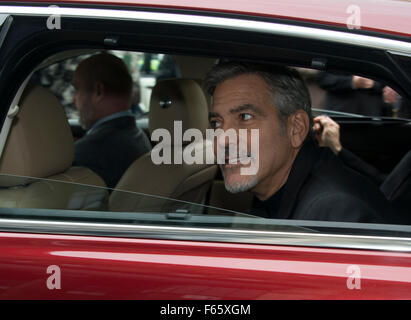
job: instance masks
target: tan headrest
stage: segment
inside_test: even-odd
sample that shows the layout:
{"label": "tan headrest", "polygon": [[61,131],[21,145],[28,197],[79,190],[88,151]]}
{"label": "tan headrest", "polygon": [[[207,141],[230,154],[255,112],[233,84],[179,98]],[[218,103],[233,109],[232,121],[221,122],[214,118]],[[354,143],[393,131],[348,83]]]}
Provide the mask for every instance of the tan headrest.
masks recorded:
{"label": "tan headrest", "polygon": [[[20,109],[13,121],[2,156],[0,160],[0,174],[7,174],[43,178],[62,172],[68,169],[72,164],[74,156],[74,143],[71,131],[63,109],[58,100],[49,90],[39,86],[34,86],[26,90],[21,99],[19,105]],[[0,186],[10,186],[15,185],[17,179],[11,179],[0,176]]]}
{"label": "tan headrest", "polygon": [[159,81],[153,89],[151,96],[149,118],[149,125],[150,135],[156,129],[162,128],[169,131],[173,142],[174,130],[174,121],[182,121],[182,127],[183,133],[188,129],[195,128],[200,130],[204,134],[209,125],[208,118],[208,109],[206,97],[201,87],[195,80],[187,79],[170,79],[168,80]]}

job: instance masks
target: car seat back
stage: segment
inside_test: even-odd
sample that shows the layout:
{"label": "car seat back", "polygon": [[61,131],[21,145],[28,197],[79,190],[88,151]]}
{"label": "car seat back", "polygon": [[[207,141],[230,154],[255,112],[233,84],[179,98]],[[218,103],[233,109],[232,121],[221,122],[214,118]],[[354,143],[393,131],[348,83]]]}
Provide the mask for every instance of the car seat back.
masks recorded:
{"label": "car seat back", "polygon": [[[196,81],[189,79],[173,79],[158,82],[152,92],[150,104],[149,127],[152,138],[161,130],[170,134],[170,141],[161,140],[152,151],[136,160],[125,173],[110,196],[109,205],[110,210],[117,211],[129,211],[168,212],[183,208],[200,212],[203,208],[194,204],[203,204],[208,190],[216,174],[217,166],[213,164],[212,160],[207,161],[207,155],[212,154],[211,144],[204,139],[205,132],[208,127],[208,110],[206,98],[200,86]],[[156,164],[151,156],[159,150],[160,145],[164,152],[171,155],[170,163]],[[201,138],[194,141],[183,141],[179,133],[184,134],[189,129],[197,129],[201,134]],[[184,159],[186,154],[194,154],[199,151],[203,158],[202,163],[187,163]],[[177,129],[181,124],[181,130]]]}
{"label": "car seat back", "polygon": [[409,215],[408,221],[411,221],[411,178],[411,151],[409,151],[387,177],[381,185],[380,189],[387,199],[391,202],[406,210]]}
{"label": "car seat back", "polygon": [[13,121],[0,162],[0,207],[41,208],[70,209],[98,209],[104,207],[107,201],[107,193],[104,181],[97,175],[87,168],[71,166],[74,158],[74,143],[71,131],[63,109],[58,100],[50,91],[40,86],[27,87],[19,104],[20,109]]}

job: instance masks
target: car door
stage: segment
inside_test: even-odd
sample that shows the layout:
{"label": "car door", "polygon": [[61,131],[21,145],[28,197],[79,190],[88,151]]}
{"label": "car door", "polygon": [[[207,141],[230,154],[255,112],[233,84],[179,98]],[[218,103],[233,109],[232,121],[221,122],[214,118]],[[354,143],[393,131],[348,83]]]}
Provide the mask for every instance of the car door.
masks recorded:
{"label": "car door", "polygon": [[[178,213],[174,215],[93,212],[85,213],[61,212],[30,209],[25,210],[2,209],[0,270],[3,275],[0,286],[2,299],[233,299],[409,299],[411,277],[409,227],[362,225],[346,223],[316,223],[280,221],[271,222],[249,217],[200,216]],[[375,236],[379,233],[390,233],[395,236]],[[366,231],[373,236],[354,235]],[[319,224],[326,231],[318,232]],[[337,228],[344,231],[335,233]]]}

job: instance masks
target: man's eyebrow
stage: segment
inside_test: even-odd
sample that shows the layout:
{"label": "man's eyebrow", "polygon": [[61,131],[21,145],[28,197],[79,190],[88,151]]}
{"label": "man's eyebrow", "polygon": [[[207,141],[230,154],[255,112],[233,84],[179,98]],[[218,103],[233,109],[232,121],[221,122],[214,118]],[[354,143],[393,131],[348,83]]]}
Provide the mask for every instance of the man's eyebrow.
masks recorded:
{"label": "man's eyebrow", "polygon": [[251,104],[245,104],[234,108],[229,111],[232,114],[241,113],[239,112],[248,111],[252,111],[257,114],[261,116],[265,116],[266,115],[262,110],[255,106]]}
{"label": "man's eyebrow", "polygon": [[209,121],[211,118],[216,118],[220,117],[221,118],[220,114],[215,112],[209,112],[208,117]]}

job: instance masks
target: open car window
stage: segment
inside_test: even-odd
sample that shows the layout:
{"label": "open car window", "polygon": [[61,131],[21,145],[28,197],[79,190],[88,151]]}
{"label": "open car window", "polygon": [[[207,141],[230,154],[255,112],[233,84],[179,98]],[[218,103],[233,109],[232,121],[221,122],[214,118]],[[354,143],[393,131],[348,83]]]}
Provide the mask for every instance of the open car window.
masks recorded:
{"label": "open car window", "polygon": [[[328,115],[333,117],[394,119],[402,120],[411,118],[411,106],[407,98],[403,97],[393,89],[381,82],[363,77],[362,81],[370,81],[363,85],[370,88],[354,88],[353,79],[357,75],[320,72],[314,69],[298,68],[298,70],[303,77],[311,95],[313,116]],[[107,52],[112,53],[119,57],[125,62],[131,73],[134,85],[134,92],[132,104],[132,110],[137,119],[149,111],[151,92],[157,81],[179,78],[181,74],[179,67],[172,55],[113,50]],[[35,72],[31,81],[36,82],[49,89],[58,97],[64,108],[68,118],[74,125],[78,119],[78,114],[73,102],[74,89],[72,85],[72,81],[75,69],[82,60],[88,58],[91,54],[84,55],[58,62]]]}
{"label": "open car window", "polygon": [[[323,232],[335,234],[409,237],[410,226],[403,225],[366,223],[335,222],[319,219],[315,221],[275,219],[267,219],[253,211],[255,199],[251,194],[232,195],[225,190],[222,174],[214,167],[212,182],[181,191],[179,196],[173,196],[172,192],[165,196],[158,195],[155,184],[156,175],[145,174],[143,179],[147,179],[147,190],[144,186],[139,193],[120,186],[109,188],[100,180],[94,187],[89,180],[75,182],[65,179],[64,173],[53,178],[36,178],[19,175],[4,176],[0,196],[1,214],[3,218],[17,219],[97,223],[109,224],[113,223],[160,227],[207,228],[242,230],[251,230],[265,232],[297,232],[317,234]],[[149,102],[141,102],[151,99],[151,93],[157,82],[167,79],[185,78],[171,55],[121,51],[110,51],[114,55],[122,60],[130,72],[134,85],[138,87],[140,100],[132,102],[132,110],[138,127],[144,131],[155,148],[150,153],[152,162],[157,140],[150,135],[147,113]],[[64,110],[73,135],[76,141],[86,136],[86,132],[79,130],[80,125],[78,111],[74,103],[73,75],[79,63],[99,52],[92,53],[66,59],[36,71],[30,80],[30,86],[39,86],[47,89],[54,94]],[[313,106],[313,116],[327,115],[340,122],[343,128],[345,123],[360,129],[364,125],[379,129],[381,122],[393,121],[406,124],[408,120],[399,118],[393,113],[389,116],[365,115],[353,110],[344,110],[340,105],[329,108],[325,106],[327,95],[320,85],[321,72],[313,69],[305,69],[297,68],[309,90]],[[369,141],[364,139],[356,151],[355,144],[360,141],[358,133],[343,135],[343,145],[354,146],[352,150],[362,156],[368,157],[384,173],[389,173],[401,156],[397,154],[390,154],[391,165],[387,165],[387,157],[382,153],[385,149],[383,144],[379,150],[367,149]],[[338,87],[342,90],[343,95],[347,95],[347,86],[351,86],[352,76],[345,76],[340,80],[337,75],[323,75],[331,78],[325,81],[329,87]],[[377,108],[372,104],[379,99],[385,104],[381,85],[378,90],[378,98],[363,96],[358,103],[361,108],[365,105],[372,114]],[[173,175],[173,166],[163,171],[171,174],[168,183],[179,188],[178,177]],[[390,113],[394,111],[402,97],[396,95],[389,107]],[[206,92],[202,92],[207,98],[206,108],[210,108],[210,102]],[[196,57],[187,57],[192,65]],[[160,164],[152,170],[161,170]],[[133,185],[133,179],[139,178],[128,177]],[[72,148],[67,140],[67,149]],[[331,88],[330,92],[339,91]]]}

